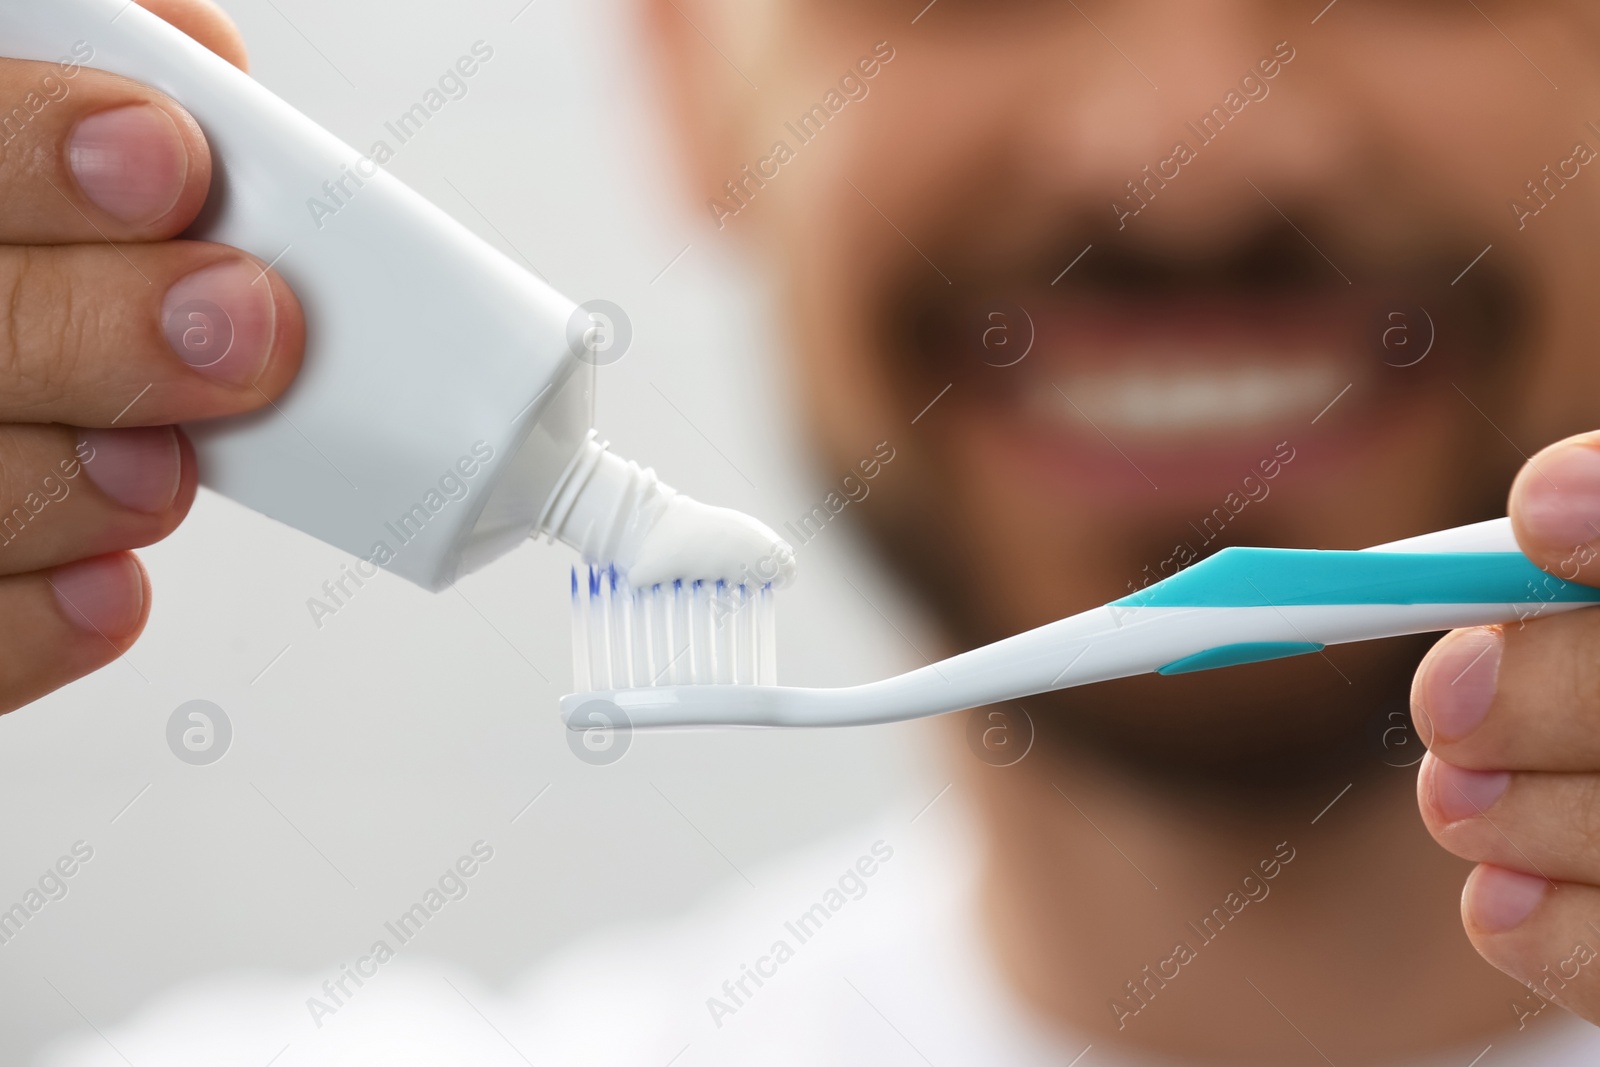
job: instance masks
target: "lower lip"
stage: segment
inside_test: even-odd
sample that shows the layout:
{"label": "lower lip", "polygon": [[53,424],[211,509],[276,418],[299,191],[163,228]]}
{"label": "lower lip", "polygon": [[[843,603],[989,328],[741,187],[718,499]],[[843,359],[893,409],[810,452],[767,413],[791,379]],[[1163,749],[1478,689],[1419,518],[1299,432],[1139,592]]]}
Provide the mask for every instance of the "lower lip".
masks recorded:
{"label": "lower lip", "polygon": [[1307,424],[1264,430],[1256,440],[1242,438],[1224,443],[1197,443],[1185,448],[1141,448],[1133,445],[1119,446],[1106,439],[1092,440],[1071,432],[1001,427],[986,419],[970,428],[982,451],[989,452],[997,467],[1022,470],[1025,479],[1053,492],[1090,495],[1111,503],[1162,507],[1208,500],[1241,484],[1248,477],[1274,476],[1286,457],[1292,457],[1297,480],[1329,474],[1333,468],[1360,464],[1366,457],[1384,450],[1381,438],[1366,419],[1345,424]]}

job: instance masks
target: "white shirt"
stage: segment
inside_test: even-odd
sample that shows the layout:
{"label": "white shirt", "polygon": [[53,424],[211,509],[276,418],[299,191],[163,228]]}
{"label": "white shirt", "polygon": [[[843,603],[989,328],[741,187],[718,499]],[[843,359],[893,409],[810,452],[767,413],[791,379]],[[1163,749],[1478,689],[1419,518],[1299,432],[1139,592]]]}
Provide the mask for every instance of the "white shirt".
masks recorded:
{"label": "white shirt", "polygon": [[[1178,1067],[1176,1062],[1137,1056],[1048,1029],[1023,1014],[1003,986],[973,918],[974,852],[970,840],[928,821],[920,827],[900,822],[861,830],[767,869],[754,870],[693,913],[655,928],[622,930],[558,954],[510,989],[496,992],[454,968],[399,953],[358,986],[347,979],[337,1001],[318,986],[340,971],[298,977],[233,974],[165,994],[122,1025],[47,1049],[39,1067],[125,1067],[125,1062],[180,1067],[519,1067],[529,1064],[619,1067],[929,1067]],[[1600,1062],[1600,1032],[1551,1006],[1476,1062],[1481,1066],[1587,1067]],[[1461,1048],[1396,1067],[1465,1067],[1483,1048]]]}

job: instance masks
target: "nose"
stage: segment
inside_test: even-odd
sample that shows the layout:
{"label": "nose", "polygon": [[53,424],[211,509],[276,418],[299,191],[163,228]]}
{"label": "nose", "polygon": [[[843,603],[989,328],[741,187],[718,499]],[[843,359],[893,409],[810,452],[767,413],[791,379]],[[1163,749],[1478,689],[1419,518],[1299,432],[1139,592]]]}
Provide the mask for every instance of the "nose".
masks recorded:
{"label": "nose", "polygon": [[1136,241],[1156,230],[1164,242],[1204,243],[1254,217],[1278,219],[1279,206],[1359,186],[1339,179],[1368,158],[1354,100],[1342,99],[1338,81],[1319,76],[1315,28],[1298,20],[1287,30],[1280,5],[1248,0],[1206,3],[1146,2],[1088,6],[1055,24],[1051,45],[1077,58],[1077,63],[1051,65],[1027,112],[1038,180],[1102,202],[1112,229]]}

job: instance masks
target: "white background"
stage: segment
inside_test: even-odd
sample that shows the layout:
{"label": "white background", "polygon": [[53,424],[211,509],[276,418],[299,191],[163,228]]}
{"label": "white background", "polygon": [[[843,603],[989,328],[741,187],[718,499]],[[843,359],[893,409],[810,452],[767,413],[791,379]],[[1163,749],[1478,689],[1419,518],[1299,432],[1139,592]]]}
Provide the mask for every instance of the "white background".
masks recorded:
{"label": "white background", "polygon": [[[926,726],[822,733],[697,733],[639,737],[619,764],[591,768],[569,752],[554,707],[569,683],[565,548],[530,545],[437,597],[384,575],[317,630],[305,604],[349,557],[205,492],[178,534],[144,553],[156,590],[150,629],[125,660],[0,722],[0,909],[15,901],[79,839],[95,856],[0,954],[0,1060],[18,1064],[49,1037],[112,1025],[161,988],[222,968],[283,969],[320,978],[359,953],[479,838],[491,842],[496,856],[407,952],[436,955],[501,983],[552,949],[607,924],[674,912],[759,861],[888,806],[915,812],[944,782],[922,764],[931,746]],[[634,349],[601,374],[598,424],[621,454],[655,466],[670,483],[705,500],[746,509],[776,526],[808,511],[843,473],[811,468],[785,398],[784,353],[746,263],[684,196],[627,0],[535,0],[418,0],[226,0],[249,43],[258,79],[363,151],[480,38],[496,49],[464,100],[450,102],[389,168],[509,255],[524,256],[572,299],[613,299],[632,315]],[[780,665],[786,684],[854,683],[915,666],[937,644],[837,524],[800,552],[802,582],[780,600]],[[209,768],[184,765],[166,747],[166,721],[178,704],[202,697],[223,706],[235,726],[231,751]]]}

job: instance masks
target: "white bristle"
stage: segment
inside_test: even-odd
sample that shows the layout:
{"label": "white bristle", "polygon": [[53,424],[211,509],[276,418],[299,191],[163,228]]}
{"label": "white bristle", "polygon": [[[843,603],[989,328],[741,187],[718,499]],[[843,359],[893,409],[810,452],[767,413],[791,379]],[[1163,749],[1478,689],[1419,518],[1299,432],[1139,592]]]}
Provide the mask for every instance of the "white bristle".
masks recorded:
{"label": "white bristle", "polygon": [[632,589],[614,568],[572,569],[572,596],[574,689],[578,692],[688,684],[776,684],[776,644],[773,629],[775,613],[772,587],[699,582],[659,585],[649,589]]}
{"label": "white bristle", "polygon": [[[687,684],[693,679],[692,638],[692,627],[690,623],[692,614],[691,589],[685,587],[681,581],[675,581],[670,592],[671,602],[671,621],[670,643],[673,653],[671,664],[671,684]],[[651,592],[659,595],[659,588]]]}
{"label": "white bristle", "polygon": [[711,603],[709,593],[703,581],[695,581],[691,588],[691,661],[692,681],[697,684],[714,682],[713,672]]}
{"label": "white bristle", "polygon": [[775,605],[772,587],[768,585],[758,591],[758,604],[756,618],[756,645],[758,658],[757,673],[757,684],[767,686],[777,686],[775,615]]}
{"label": "white bristle", "polygon": [[755,643],[755,616],[756,602],[749,589],[741,585],[737,590],[737,609],[734,617],[733,638],[738,646],[735,660],[736,674],[732,681],[738,684],[755,684],[757,665],[757,649]]}
{"label": "white bristle", "polygon": [[572,636],[572,653],[574,688],[581,691],[587,688],[589,673],[588,633],[586,620],[587,588],[580,594],[578,570],[573,567],[571,580]]}
{"label": "white bristle", "polygon": [[579,679],[587,677],[589,690],[610,688],[609,655],[609,643],[607,637],[607,626],[601,594],[599,574],[591,568],[585,597],[584,628],[586,632],[585,648],[587,653],[586,669],[578,675]]}
{"label": "white bristle", "polygon": [[714,587],[715,605],[712,630],[713,646],[713,670],[716,684],[733,684],[735,680],[735,640],[737,603],[731,599],[731,592],[724,582],[719,580]]}

